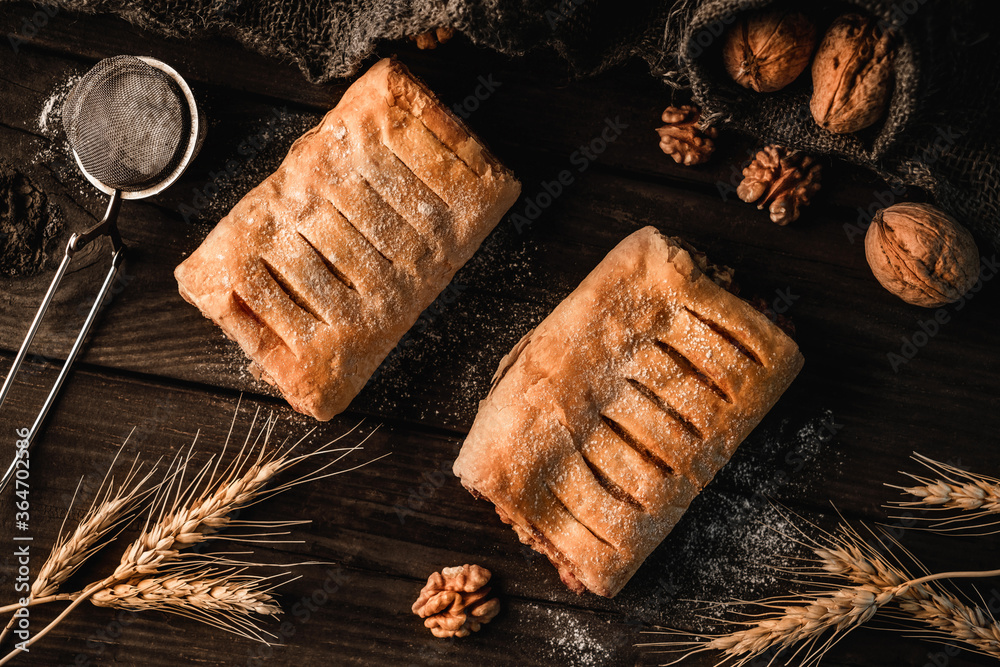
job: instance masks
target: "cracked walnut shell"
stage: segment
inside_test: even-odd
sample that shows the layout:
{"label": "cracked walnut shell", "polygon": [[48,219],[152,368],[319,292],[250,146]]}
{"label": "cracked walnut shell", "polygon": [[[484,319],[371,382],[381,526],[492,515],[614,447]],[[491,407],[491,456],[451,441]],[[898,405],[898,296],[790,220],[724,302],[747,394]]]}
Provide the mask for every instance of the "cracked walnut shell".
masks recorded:
{"label": "cracked walnut shell", "polygon": [[866,258],[876,278],[888,290],[910,304],[932,308],[941,306],[961,299],[976,282],[980,272],[980,262],[978,249],[971,234],[954,219],[935,207],[927,204],[901,203],[889,207],[876,213],[866,234],[865,243]]}
{"label": "cracked walnut shell", "polygon": [[717,129],[710,127],[701,128],[699,125],[701,113],[698,107],[691,105],[684,105],[679,107],[669,106],[663,112],[661,120],[667,124],[657,129],[660,139],[660,148],[666,154],[671,156],[679,164],[689,166],[702,163],[708,160],[714,150],[714,140],[718,135]]}
{"label": "cracked walnut shell", "polygon": [[814,24],[802,13],[792,11],[771,10],[744,14],[726,33],[722,51],[723,63],[730,76],[740,85],[758,92],[773,92],[781,89],[793,82],[808,66],[816,46],[817,32]]}
{"label": "cracked walnut shell", "polygon": [[855,132],[873,125],[883,116],[888,106],[893,76],[892,66],[893,50],[889,33],[882,31],[873,19],[856,14],[848,14],[835,20],[828,30],[816,54],[812,67],[813,91],[810,103],[810,110],[816,122],[822,127],[835,134]]}
{"label": "cracked walnut shell", "polygon": [[500,605],[496,598],[487,599],[491,589],[487,584],[492,576],[489,571],[479,565],[466,565],[444,568],[440,573],[436,572],[431,575],[412,608],[412,612],[425,619],[424,623],[436,638],[464,637],[476,632],[499,613]]}
{"label": "cracked walnut shell", "polygon": [[784,226],[800,217],[801,208],[809,204],[810,199],[820,188],[821,166],[813,157],[797,151],[790,151],[777,145],[768,145],[757,153],[754,159],[743,171],[743,180],[737,188],[737,195],[744,201],[749,203],[758,202],[758,209],[767,208],[772,222]]}

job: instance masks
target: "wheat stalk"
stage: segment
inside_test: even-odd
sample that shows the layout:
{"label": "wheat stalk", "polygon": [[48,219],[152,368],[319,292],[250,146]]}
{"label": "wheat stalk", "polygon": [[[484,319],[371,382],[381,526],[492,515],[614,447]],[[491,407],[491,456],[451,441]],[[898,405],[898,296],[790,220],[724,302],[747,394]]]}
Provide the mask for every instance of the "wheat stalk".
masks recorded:
{"label": "wheat stalk", "polygon": [[[279,609],[269,594],[268,578],[250,577],[241,570],[219,570],[205,567],[203,563],[257,565],[209,555],[198,557],[194,565],[181,564],[182,550],[200,542],[227,526],[256,526],[270,529],[308,523],[293,521],[265,522],[233,520],[232,514],[293,487],[355,470],[388,455],[384,455],[349,468],[329,471],[346,456],[362,447],[374,431],[352,447],[333,448],[329,446],[354,432],[360,424],[318,449],[304,454],[295,454],[296,448],[313,434],[312,430],[290,446],[285,443],[273,449],[269,443],[277,418],[269,418],[251,443],[259,412],[255,415],[243,446],[230,464],[220,473],[219,466],[232,433],[232,426],[221,453],[211,458],[185,482],[197,437],[186,455],[179,455],[169,467],[162,482],[154,487],[150,509],[140,534],[125,550],[114,573],[71,595],[61,595],[58,599],[72,599],[71,604],[41,631],[0,660],[2,666],[49,632],[86,599],[99,606],[134,605],[141,609],[164,608],[261,641],[265,641],[250,614],[274,615]],[[265,487],[276,475],[314,456],[340,454],[314,471],[272,488]],[[272,537],[285,533],[267,532],[233,537],[237,538]],[[89,512],[76,533],[94,517]]]}
{"label": "wheat stalk", "polygon": [[[841,581],[840,585],[826,584],[827,591],[812,591],[788,597],[757,601],[751,604],[763,610],[760,614],[743,614],[755,620],[739,622],[743,629],[716,635],[682,633],[669,629],[668,634],[686,634],[694,639],[640,644],[644,647],[668,647],[668,653],[679,653],[680,657],[669,664],[676,664],[697,653],[715,650],[723,655],[718,665],[745,665],[771,652],[778,655],[797,646],[788,661],[799,657],[802,665],[816,665],[831,647],[850,631],[872,619],[880,611],[897,620],[917,621],[925,626],[920,637],[958,641],[971,650],[1000,658],[1000,626],[988,611],[966,604],[935,582],[946,579],[999,576],[1000,570],[928,574],[914,579],[901,564],[892,562],[846,523],[841,523],[833,534],[815,527],[819,534],[813,536],[791,522],[798,534],[792,540],[809,548],[816,557],[809,565],[780,570],[806,579],[792,579],[797,583],[817,584],[830,579]],[[889,536],[895,546],[904,550],[898,542]],[[886,545],[876,537],[880,546]]]}
{"label": "wheat stalk", "polygon": [[[860,533],[845,522],[841,522],[833,532],[824,531],[814,524],[809,524],[815,531],[812,535],[792,523],[798,532],[792,539],[805,546],[817,557],[814,565],[790,570],[798,574],[823,576],[843,580],[853,585],[873,585],[885,588],[896,587],[915,578],[896,560],[887,556],[889,548],[880,537],[872,532],[876,545],[869,542]],[[901,595],[910,597],[915,596],[919,586],[912,586]],[[910,555],[897,541],[889,537],[893,545]],[[923,575],[930,574],[914,559]]]}
{"label": "wheat stalk", "polygon": [[175,475],[176,484],[167,484],[161,497],[160,514],[157,520],[148,522],[140,535],[125,551],[114,573],[102,582],[108,586],[127,581],[139,575],[154,573],[161,565],[177,558],[181,550],[205,540],[211,534],[226,527],[230,520],[230,514],[246,507],[256,500],[267,483],[281,468],[286,459],[275,454],[271,460],[257,462],[238,475],[234,473],[231,478],[222,480],[215,488],[206,489],[200,496],[191,497],[212,465],[211,460],[200,470],[183,495],[189,499],[177,507],[170,501],[171,491],[180,492],[184,475]]}
{"label": "wheat stalk", "polygon": [[249,576],[241,576],[226,572],[217,573],[207,569],[196,573],[166,572],[96,591],[90,601],[97,606],[136,610],[192,606],[203,611],[224,611],[245,614],[277,615],[281,613],[280,607],[274,603],[274,599],[261,585],[265,578]]}
{"label": "wheat stalk", "polygon": [[800,664],[804,666],[816,664],[839,639],[874,616],[879,609],[890,602],[905,588],[906,584],[888,589],[867,585],[839,588],[829,593],[810,593],[787,598],[759,601],[753,604],[772,613],[764,613],[759,620],[738,623],[747,627],[729,633],[716,635],[694,634],[694,640],[640,644],[644,647],[671,647],[671,652],[681,652],[681,658],[667,664],[676,664],[697,653],[713,651],[720,652],[723,656],[717,664],[738,666],[745,665],[772,651],[781,652],[799,645],[788,661],[802,655]]}
{"label": "wheat stalk", "polygon": [[[212,458],[185,484],[184,479],[190,456],[178,458],[176,468],[168,478],[154,501],[152,511],[139,537],[127,547],[115,571],[101,582],[105,587],[112,587],[141,575],[154,573],[163,565],[177,560],[182,550],[203,541],[232,523],[232,514],[294,486],[353,470],[360,466],[327,473],[328,469],[362,446],[367,438],[354,447],[334,449],[327,447],[302,455],[294,455],[295,449],[311,435],[311,430],[290,447],[283,445],[272,450],[269,443],[276,420],[273,416],[262,427],[255,442],[250,442],[253,424],[242,449],[224,472],[217,472],[221,455]],[[308,475],[272,489],[265,488],[276,475],[311,457],[337,452],[341,454]],[[278,526],[294,525],[298,522],[271,523],[243,522],[239,525]],[[354,431],[356,427],[333,441],[337,442]],[[264,533],[268,538],[280,533]]]}
{"label": "wheat stalk", "polygon": [[889,503],[893,507],[945,511],[951,511],[953,515],[944,519],[933,517],[920,519],[934,522],[926,529],[938,532],[958,532],[970,536],[995,534],[996,530],[979,532],[1000,524],[1000,519],[993,521],[994,516],[1000,514],[1000,480],[990,476],[970,472],[916,453],[912,458],[930,470],[935,476],[931,477],[901,472],[916,483],[910,486],[886,485],[916,499]]}
{"label": "wheat stalk", "polygon": [[[894,619],[902,621],[916,621],[927,627],[921,637],[957,641],[967,649],[1000,659],[1000,624],[988,609],[963,602],[958,596],[936,584],[929,582],[910,585],[895,601],[901,613],[891,614]],[[822,571],[831,576],[844,579],[855,584],[869,584],[885,588],[899,585],[913,578],[902,566],[891,562],[863,539],[856,531],[842,525],[836,535],[828,536],[826,545],[818,544],[812,549],[819,559]],[[896,547],[909,554],[897,541],[889,537]]]}
{"label": "wheat stalk", "polygon": [[907,616],[897,617],[905,620],[908,617],[919,621],[928,627],[920,637],[946,641],[950,640],[959,642],[965,648],[1000,660],[1000,625],[992,614],[982,607],[965,604],[954,594],[942,591],[936,592],[932,591],[914,600],[900,601],[900,606]]}
{"label": "wheat stalk", "polygon": [[[84,478],[78,484],[64,518],[55,543],[32,584],[24,605],[12,605],[8,608],[0,608],[0,613],[14,610],[20,606],[28,606],[70,598],[56,595],[59,588],[93,554],[107,544],[109,534],[127,520],[139,505],[154,489],[146,488],[146,484],[155,472],[155,466],[143,477],[139,477],[141,467],[137,455],[124,479],[117,485],[111,473],[122,450],[128,442],[130,434],[115,455],[90,507],[72,533],[64,533],[66,523]],[[0,644],[4,641],[17,618],[13,616],[0,634]]]}

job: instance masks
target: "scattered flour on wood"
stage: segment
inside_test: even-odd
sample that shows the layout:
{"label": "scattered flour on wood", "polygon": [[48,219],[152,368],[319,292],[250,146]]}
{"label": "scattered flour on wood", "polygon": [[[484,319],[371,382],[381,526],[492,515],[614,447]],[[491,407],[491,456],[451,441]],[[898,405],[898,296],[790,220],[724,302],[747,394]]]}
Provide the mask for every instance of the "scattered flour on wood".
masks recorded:
{"label": "scattered flour on wood", "polygon": [[832,411],[827,409],[814,416],[794,420],[787,418],[776,425],[762,425],[740,446],[733,458],[720,472],[716,479],[762,496],[771,496],[783,491],[808,491],[820,475],[829,478],[839,470],[841,462],[836,450],[827,446],[836,436],[839,426]]}
{"label": "scattered flour on wood", "polygon": [[707,507],[701,512],[714,514],[712,521],[699,521],[698,530],[689,532],[682,551],[699,566],[691,582],[694,587],[723,593],[722,599],[752,596],[782,583],[784,578],[773,567],[790,565],[787,557],[799,551],[794,541],[795,529],[779,512],[765,503],[757,503],[745,498],[735,499],[720,494],[708,498]]}
{"label": "scattered flour on wood", "polygon": [[83,75],[84,71],[72,71],[53,87],[48,97],[39,108],[35,123],[37,132],[42,138],[37,140],[38,147],[32,162],[34,166],[41,166],[50,171],[61,184],[66,187],[70,196],[80,205],[94,213],[103,209],[107,203],[107,197],[96,189],[85,179],[77,166],[65,134],[62,121],[62,109],[67,96]]}
{"label": "scattered flour on wood", "polygon": [[[429,308],[381,366],[375,379],[365,388],[363,402],[372,410],[397,414],[415,409],[417,418],[457,426],[471,425],[481,400],[485,397],[499,361],[526,333],[543,319],[555,305],[536,301],[517,302],[498,297],[497,293],[511,289],[522,290],[528,282],[533,284],[534,249],[521,242],[513,242],[498,229],[469,262],[458,272],[438,303]],[[447,393],[446,411],[441,409],[441,394],[436,392],[432,399],[424,393],[424,387],[443,387]]]}
{"label": "scattered flour on wood", "polygon": [[611,664],[612,649],[602,644],[580,620],[577,615],[563,610],[546,608],[548,628],[551,632],[549,643],[560,660],[558,664],[574,667],[600,667]]}
{"label": "scattered flour on wood", "polygon": [[40,133],[49,138],[61,137],[63,132],[62,121],[62,107],[71,90],[82,77],[82,74],[74,73],[56,85],[43,105],[37,119],[37,128]]}

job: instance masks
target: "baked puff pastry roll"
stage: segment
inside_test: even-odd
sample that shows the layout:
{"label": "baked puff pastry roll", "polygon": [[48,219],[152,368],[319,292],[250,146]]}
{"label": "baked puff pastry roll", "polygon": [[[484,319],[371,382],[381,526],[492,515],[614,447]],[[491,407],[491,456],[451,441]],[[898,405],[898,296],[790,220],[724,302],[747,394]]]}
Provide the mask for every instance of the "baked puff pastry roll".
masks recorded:
{"label": "baked puff pastry roll", "polygon": [[623,240],[564,301],[503,359],[453,469],[471,494],[492,501],[500,517],[512,526],[522,541],[548,557],[570,589],[614,597],[678,521],[692,500],[719,470],[792,382],[804,363],[796,344],[766,317],[709,279],[681,244],[648,226]]}
{"label": "baked puff pastry roll", "polygon": [[470,257],[520,194],[519,181],[401,63],[385,58],[357,80],[319,124],[297,140],[278,169],[243,198],[175,272],[180,294],[236,341],[296,410],[326,421],[344,410],[400,339]]}

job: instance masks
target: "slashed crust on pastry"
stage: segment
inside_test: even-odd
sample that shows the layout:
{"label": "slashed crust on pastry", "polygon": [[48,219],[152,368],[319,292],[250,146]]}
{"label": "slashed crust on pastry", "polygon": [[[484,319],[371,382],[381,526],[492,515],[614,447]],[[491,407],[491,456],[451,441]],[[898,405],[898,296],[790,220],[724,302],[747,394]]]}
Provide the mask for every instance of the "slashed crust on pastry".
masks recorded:
{"label": "slashed crust on pastry", "polygon": [[473,495],[493,501],[502,519],[513,527],[522,541],[549,557],[570,589],[614,597],[678,521],[694,497],[709,482],[792,382],[804,362],[795,343],[763,315],[710,280],[678,243],[648,226],[622,241],[566,299],[503,360],[453,469]]}
{"label": "slashed crust on pastry", "polygon": [[520,183],[401,63],[385,58],[354,83],[320,124],[296,140],[279,169],[244,197],[175,272],[181,295],[235,340],[295,409],[324,421],[343,411],[406,331],[471,256],[519,195]]}

